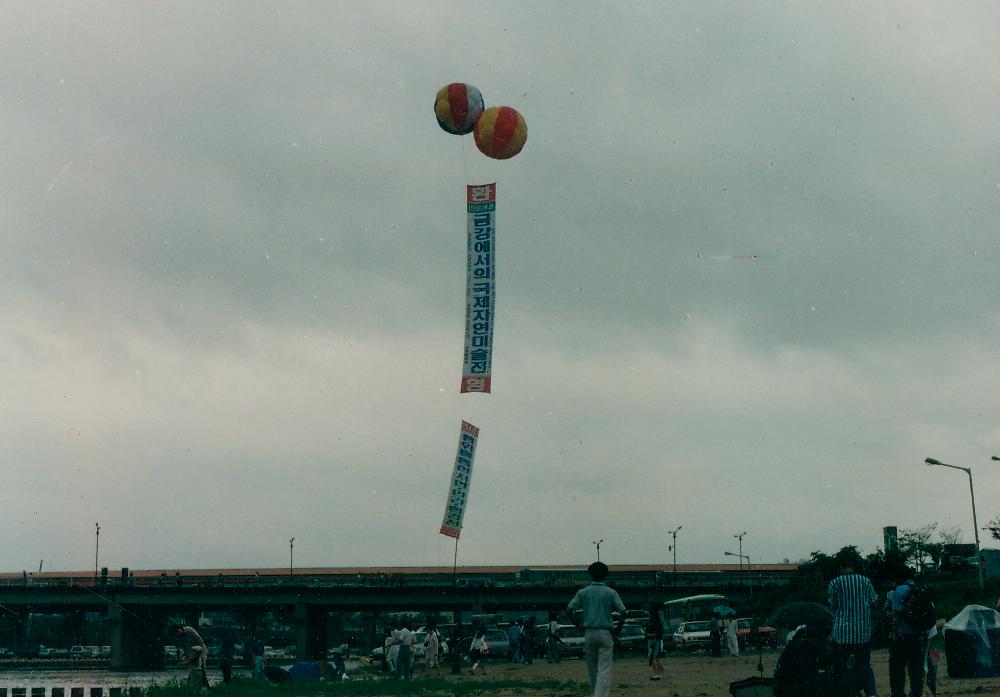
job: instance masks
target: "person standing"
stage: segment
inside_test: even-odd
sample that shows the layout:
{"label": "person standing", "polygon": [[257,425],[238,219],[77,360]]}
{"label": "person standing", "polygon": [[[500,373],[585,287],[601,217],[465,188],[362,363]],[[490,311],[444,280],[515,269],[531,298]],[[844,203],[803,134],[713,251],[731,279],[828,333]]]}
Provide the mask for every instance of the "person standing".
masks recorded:
{"label": "person standing", "polygon": [[461,674],[462,652],[460,648],[463,644],[464,640],[461,621],[456,621],[456,624],[449,640],[449,654],[451,661],[451,674]]}
{"label": "person standing", "polygon": [[409,680],[412,675],[412,647],[417,642],[410,628],[409,622],[404,622],[400,631],[395,641],[398,646],[398,653],[396,659],[396,674],[398,679]]}
{"label": "person standing", "polygon": [[738,626],[737,618],[733,617],[728,620],[726,627],[726,632],[727,648],[730,656],[739,657],[740,653],[739,647]]}
{"label": "person standing", "polygon": [[891,697],[906,697],[906,679],[908,673],[910,684],[910,694],[919,697],[922,691],[924,680],[924,664],[927,647],[927,631],[909,625],[904,616],[904,611],[913,591],[915,584],[912,569],[905,568],[898,579],[899,584],[889,595],[886,609],[892,618],[892,625],[889,637],[889,673]]}
{"label": "person standing", "polygon": [[721,657],[722,637],[722,618],[714,613],[709,622],[710,642],[710,652],[713,657]]}
{"label": "person standing", "polygon": [[435,625],[433,623],[428,626],[424,644],[426,662],[428,669],[433,669],[438,672],[439,664],[440,638]]}
{"label": "person standing", "polygon": [[534,651],[534,647],[533,643],[536,629],[536,621],[534,616],[530,616],[522,628],[521,637],[521,647],[522,663],[529,665],[533,664]]}
{"label": "person standing", "polygon": [[[590,585],[579,590],[567,606],[567,610],[573,618],[574,623],[584,629],[585,657],[594,697],[608,697],[612,676],[613,654],[613,640],[612,631],[615,626],[612,619],[612,612],[618,611],[623,617],[626,609],[617,592],[604,584],[608,574],[608,567],[601,562],[595,562],[588,567],[588,573],[592,581]],[[582,613],[582,618],[577,615],[578,611]]]}
{"label": "person standing", "polygon": [[940,618],[936,620],[935,626],[930,629],[927,634],[927,649],[925,669],[926,671],[926,684],[932,696],[936,697],[937,693],[937,678],[938,666],[945,651],[944,632],[944,628],[946,623],[944,618]]}
{"label": "person standing", "polygon": [[255,680],[264,680],[265,658],[265,649],[262,641],[259,637],[254,639],[252,647],[253,657],[253,664],[254,670],[253,675]]}
{"label": "person standing", "polygon": [[394,675],[398,675],[398,657],[400,649],[400,645],[398,640],[402,629],[393,628],[385,642],[385,653],[388,667],[390,672]]}
{"label": "person standing", "polygon": [[488,649],[488,645],[486,641],[485,629],[481,628],[473,628],[473,639],[470,645],[470,659],[472,663],[470,670],[470,675],[474,675],[477,667],[481,667],[484,675],[486,672],[485,660]]}
{"label": "person standing", "polygon": [[510,651],[510,658],[512,662],[517,663],[521,661],[521,646],[522,620],[519,618],[509,626],[507,633]]}
{"label": "person standing", "polygon": [[232,670],[235,651],[235,640],[232,634],[227,631],[222,637],[220,649],[220,667],[224,684],[228,685],[231,681],[232,677]]}
{"label": "person standing", "polygon": [[548,663],[560,663],[560,646],[563,642],[559,634],[559,624],[557,620],[557,614],[554,612],[550,612],[546,635],[546,658]]}
{"label": "person standing", "polygon": [[207,653],[207,646],[204,640],[193,627],[185,625],[173,625],[173,632],[176,644],[183,652],[182,664],[188,666],[187,686],[189,691],[195,691],[208,686],[205,674],[205,664]]}
{"label": "person standing", "polygon": [[663,635],[664,629],[657,606],[654,602],[650,609],[650,619],[645,628],[645,634],[648,662],[653,672],[650,680],[661,680],[663,670],[661,660],[663,649]]}
{"label": "person standing", "polygon": [[878,601],[878,597],[869,579],[854,569],[861,564],[860,556],[855,552],[851,554],[843,551],[837,555],[841,573],[828,584],[828,602],[834,613],[833,642],[834,678],[844,694],[857,695],[858,689],[863,689],[867,697],[875,697],[875,681],[870,662],[870,641],[872,633],[871,609]]}

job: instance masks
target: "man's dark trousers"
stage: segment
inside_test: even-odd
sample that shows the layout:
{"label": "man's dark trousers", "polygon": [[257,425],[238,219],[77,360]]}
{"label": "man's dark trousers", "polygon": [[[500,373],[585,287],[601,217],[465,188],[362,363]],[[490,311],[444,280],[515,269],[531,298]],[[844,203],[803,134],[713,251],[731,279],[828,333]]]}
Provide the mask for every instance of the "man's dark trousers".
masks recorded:
{"label": "man's dark trousers", "polygon": [[918,697],[922,694],[924,675],[924,663],[926,651],[926,635],[922,633],[909,633],[890,637],[889,642],[889,672],[891,697],[906,697],[906,678],[908,673],[910,682],[910,695]]}
{"label": "man's dark trousers", "polygon": [[870,663],[870,644],[840,644],[833,642],[834,683],[837,687],[839,695],[855,697],[861,689],[867,697],[875,696],[875,684],[874,675]]}

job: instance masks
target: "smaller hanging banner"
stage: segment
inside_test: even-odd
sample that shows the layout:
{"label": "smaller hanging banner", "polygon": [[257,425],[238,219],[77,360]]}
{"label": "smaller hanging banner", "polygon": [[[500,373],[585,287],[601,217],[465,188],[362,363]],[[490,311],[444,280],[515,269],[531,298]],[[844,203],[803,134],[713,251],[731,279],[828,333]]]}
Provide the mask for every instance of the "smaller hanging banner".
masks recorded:
{"label": "smaller hanging banner", "polygon": [[496,183],[482,185],[467,185],[467,285],[465,339],[463,370],[460,393],[474,392],[491,393],[491,375],[495,289],[495,229]]}
{"label": "smaller hanging banner", "polygon": [[461,426],[459,443],[443,522],[439,533],[454,538],[459,538],[463,520],[471,477],[474,455],[479,433],[479,428],[463,420]]}

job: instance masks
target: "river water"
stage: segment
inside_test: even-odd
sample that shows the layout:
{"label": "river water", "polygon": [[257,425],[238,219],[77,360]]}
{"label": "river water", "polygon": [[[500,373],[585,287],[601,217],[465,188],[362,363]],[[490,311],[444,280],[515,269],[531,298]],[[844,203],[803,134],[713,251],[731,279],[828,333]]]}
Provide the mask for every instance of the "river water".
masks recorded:
{"label": "river water", "polygon": [[[12,688],[20,687],[27,688],[29,696],[31,688],[65,687],[67,697],[72,687],[84,687],[87,697],[91,687],[102,687],[106,691],[110,688],[146,687],[153,683],[162,684],[172,681],[186,681],[188,671],[183,668],[170,668],[161,670],[128,672],[99,668],[95,669],[29,669],[0,670],[0,688],[8,688],[8,696]],[[217,669],[208,668],[207,675],[211,684],[222,683],[221,672]],[[233,669],[234,676],[252,674],[246,670]]]}
{"label": "river water", "polygon": [[[126,695],[128,687],[146,687],[153,683],[162,684],[173,681],[184,683],[187,678],[187,668],[168,668],[160,670],[147,670],[131,672],[109,670],[104,668],[86,669],[61,669],[57,668],[13,669],[9,670],[0,668],[0,689],[6,688],[10,697],[14,688],[26,688],[28,697],[31,695],[31,688],[46,688],[46,694],[50,694],[51,687],[64,687],[66,697],[70,697],[70,687],[84,687],[86,697],[90,697],[90,687],[103,687],[107,697],[109,688],[125,688]],[[206,670],[209,682],[213,685],[222,683],[221,670],[211,667]],[[233,669],[233,677],[252,677],[252,670],[237,667]],[[358,668],[358,660],[347,660],[344,665],[349,673]],[[290,663],[279,667],[287,669],[291,667]]]}

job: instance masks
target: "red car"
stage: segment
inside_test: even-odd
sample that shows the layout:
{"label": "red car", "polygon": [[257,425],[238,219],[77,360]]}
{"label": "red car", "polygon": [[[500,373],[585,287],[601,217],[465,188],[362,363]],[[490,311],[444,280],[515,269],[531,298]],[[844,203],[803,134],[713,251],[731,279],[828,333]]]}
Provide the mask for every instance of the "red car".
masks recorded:
{"label": "red car", "polygon": [[751,631],[753,624],[753,618],[737,618],[738,627],[737,634],[741,649],[745,648],[747,645],[756,646],[758,642],[763,646],[770,647],[777,647],[777,632],[775,628],[770,626],[756,626],[755,637]]}

